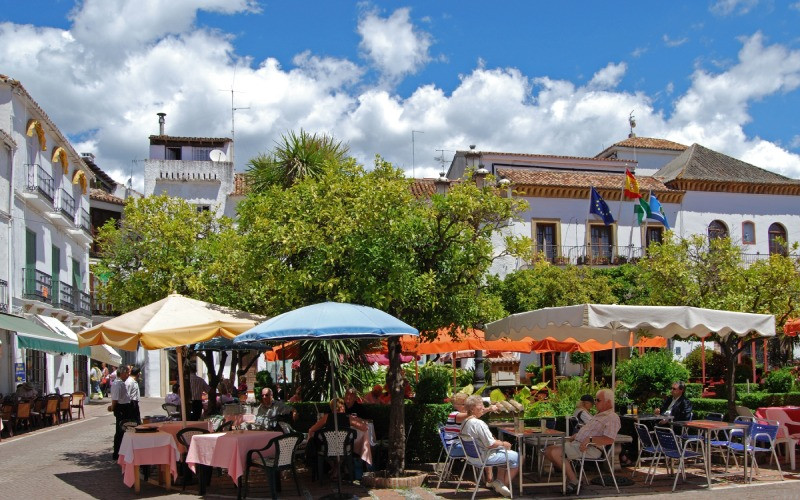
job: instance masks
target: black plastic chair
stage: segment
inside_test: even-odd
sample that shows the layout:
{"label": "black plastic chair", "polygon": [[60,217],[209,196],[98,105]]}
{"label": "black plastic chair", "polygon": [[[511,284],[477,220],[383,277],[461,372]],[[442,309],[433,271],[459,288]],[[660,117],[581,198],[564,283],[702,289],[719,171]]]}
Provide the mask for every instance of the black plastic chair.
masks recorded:
{"label": "black plastic chair", "polygon": [[178,418],[179,419],[181,418],[180,407],[177,405],[169,403],[162,404],[162,408],[166,412],[168,417],[172,419]]}
{"label": "black plastic chair", "polygon": [[179,463],[180,472],[182,477],[182,485],[184,491],[189,479],[190,470],[186,464],[186,459],[190,445],[192,436],[199,434],[208,434],[209,432],[205,429],[192,427],[188,427],[178,431],[176,434],[176,441],[184,447],[185,451],[182,452]]}
{"label": "black plastic chair", "polygon": [[[298,445],[303,438],[302,434],[296,433],[289,433],[271,439],[266,446],[260,449],[253,449],[248,451],[244,479],[240,486],[241,498],[246,498],[249,490],[250,469],[254,467],[263,471],[269,480],[272,499],[278,499],[277,492],[281,491],[279,473],[283,469],[291,469],[297,490],[298,496],[302,495],[300,488],[295,465],[295,456]],[[274,446],[274,453],[270,456],[265,456],[264,452]]]}

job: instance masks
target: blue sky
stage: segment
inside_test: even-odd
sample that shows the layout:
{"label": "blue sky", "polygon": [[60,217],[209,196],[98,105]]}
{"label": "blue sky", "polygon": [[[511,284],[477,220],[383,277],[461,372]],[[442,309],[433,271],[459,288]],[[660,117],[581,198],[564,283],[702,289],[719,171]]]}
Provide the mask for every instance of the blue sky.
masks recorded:
{"label": "blue sky", "polygon": [[0,0],[0,72],[20,80],[80,152],[93,151],[102,167],[123,183],[132,170],[135,184],[141,185],[141,164],[132,162],[147,157],[147,136],[157,132],[156,111],[167,111],[167,134],[230,137],[230,94],[219,89],[236,88],[236,111],[237,170],[244,170],[247,158],[270,149],[283,132],[300,129],[331,134],[349,144],[354,155],[368,165],[376,153],[411,171],[411,130],[417,130],[414,155],[416,176],[436,176],[438,148],[451,152],[475,143],[481,150],[591,156],[628,135],[627,114],[635,112],[638,135],[700,144],[786,175],[800,178],[800,1],[731,0],[654,2],[605,1],[556,2],[508,1],[369,2],[214,0],[130,0],[36,1]]}

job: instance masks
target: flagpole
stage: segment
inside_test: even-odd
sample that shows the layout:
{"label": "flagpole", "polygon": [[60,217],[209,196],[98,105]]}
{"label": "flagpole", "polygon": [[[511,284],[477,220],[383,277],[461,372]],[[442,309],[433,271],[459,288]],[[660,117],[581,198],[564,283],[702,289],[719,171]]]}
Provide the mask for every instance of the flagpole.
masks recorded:
{"label": "flagpole", "polygon": [[590,244],[589,240],[590,236],[589,231],[589,219],[591,215],[592,203],[592,195],[593,185],[590,185],[589,196],[589,210],[587,211],[587,215],[584,230],[584,239],[583,248],[586,253],[584,255],[584,260],[585,262],[589,259],[588,251],[590,248]]}

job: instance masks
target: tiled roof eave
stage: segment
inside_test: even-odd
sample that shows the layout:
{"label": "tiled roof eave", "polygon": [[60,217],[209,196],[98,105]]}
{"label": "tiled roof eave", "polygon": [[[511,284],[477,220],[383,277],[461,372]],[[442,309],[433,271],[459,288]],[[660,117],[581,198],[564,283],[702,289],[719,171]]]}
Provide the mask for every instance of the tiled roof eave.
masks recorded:
{"label": "tiled roof eave", "polygon": [[800,196],[800,181],[791,183],[774,183],[740,182],[705,180],[678,178],[665,183],[668,187],[685,191],[722,192],[731,193],[754,194],[779,195]]}
{"label": "tiled roof eave", "polygon": [[[512,189],[515,195],[525,197],[548,198],[575,199],[584,199],[588,201],[590,197],[590,186],[514,185]],[[681,203],[685,192],[680,190],[668,189],[654,189],[650,190],[641,190],[643,194],[651,192],[657,196],[662,203]],[[607,201],[620,201],[623,197],[622,188],[596,188],[596,191]],[[625,201],[633,201],[626,198]]]}

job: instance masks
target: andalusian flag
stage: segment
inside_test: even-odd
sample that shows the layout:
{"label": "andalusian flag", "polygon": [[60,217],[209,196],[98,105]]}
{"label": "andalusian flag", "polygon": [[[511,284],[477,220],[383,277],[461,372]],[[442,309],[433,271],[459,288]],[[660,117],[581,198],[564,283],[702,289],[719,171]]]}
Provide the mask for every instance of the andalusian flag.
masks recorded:
{"label": "andalusian flag", "polygon": [[642,197],[639,190],[639,186],[637,181],[634,175],[627,169],[626,170],[625,174],[626,174],[624,190],[624,197],[631,199],[641,199]]}
{"label": "andalusian flag", "polygon": [[641,226],[644,219],[646,218],[650,218],[652,214],[651,209],[649,204],[644,197],[640,197],[637,203],[634,207],[634,213],[636,214],[638,223]]}

